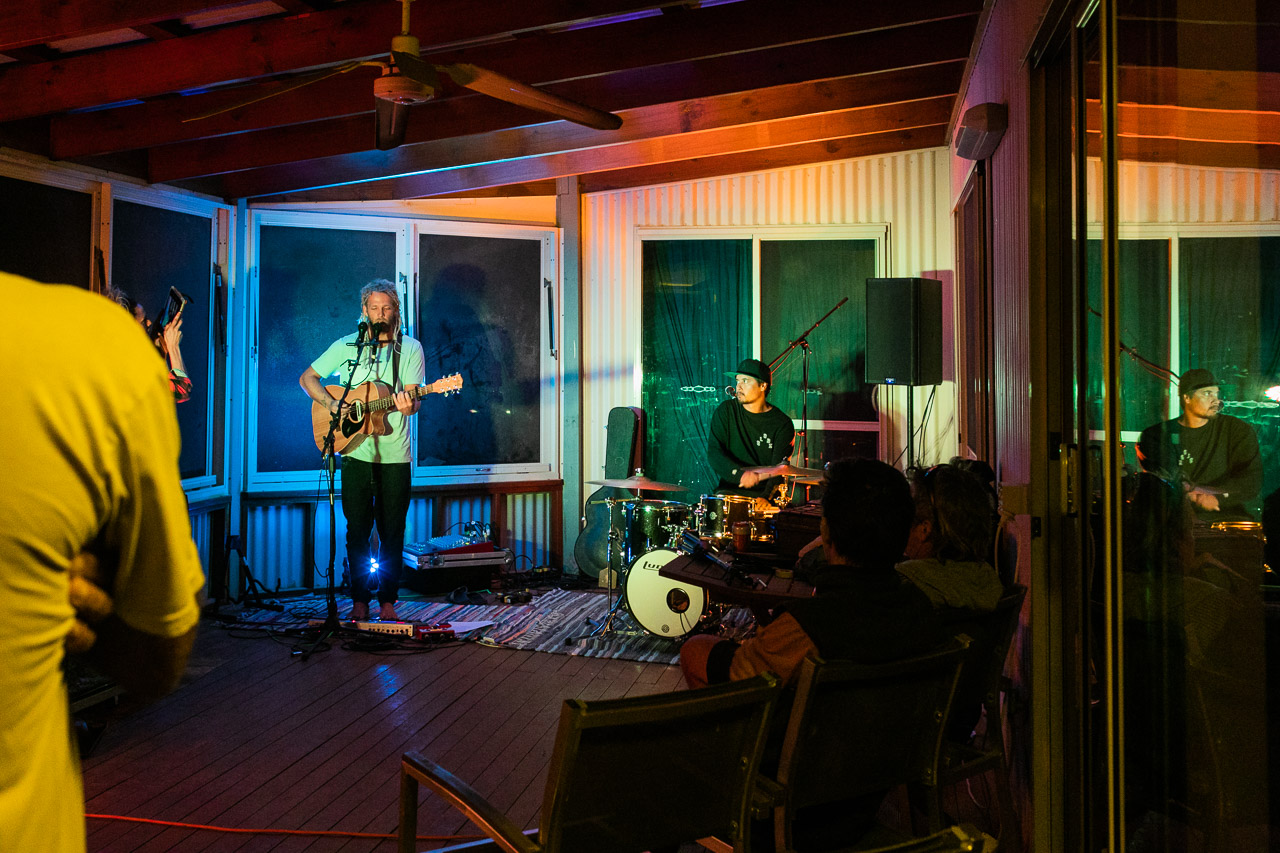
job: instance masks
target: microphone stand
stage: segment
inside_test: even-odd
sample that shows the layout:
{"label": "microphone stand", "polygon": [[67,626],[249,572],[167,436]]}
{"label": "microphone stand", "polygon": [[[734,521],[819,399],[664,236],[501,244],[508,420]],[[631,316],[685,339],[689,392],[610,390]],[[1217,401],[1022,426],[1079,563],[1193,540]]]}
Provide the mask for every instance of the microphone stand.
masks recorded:
{"label": "microphone stand", "polygon": [[823,322],[844,304],[848,299],[847,295],[797,338],[790,343],[770,364],[771,371],[798,346],[802,348],[802,424],[801,431],[802,467],[808,467],[809,461],[807,439],[807,408],[809,385],[809,358],[811,350],[808,341],[808,336]]}
{"label": "microphone stand", "polygon": [[[328,599],[325,623],[317,631],[315,637],[307,648],[294,648],[293,653],[305,660],[323,644],[342,629],[337,614],[335,572],[336,544],[335,473],[337,454],[334,449],[334,438],[342,416],[342,407],[352,389],[355,371],[365,346],[372,344],[374,335],[371,331],[368,336],[371,340],[365,340],[365,334],[359,334],[356,344],[356,354],[344,385],[337,412],[331,415],[330,425],[323,444],[322,457],[327,477],[327,497],[329,509],[329,544],[330,548],[326,594]],[[350,571],[355,572],[357,567],[349,567]]]}

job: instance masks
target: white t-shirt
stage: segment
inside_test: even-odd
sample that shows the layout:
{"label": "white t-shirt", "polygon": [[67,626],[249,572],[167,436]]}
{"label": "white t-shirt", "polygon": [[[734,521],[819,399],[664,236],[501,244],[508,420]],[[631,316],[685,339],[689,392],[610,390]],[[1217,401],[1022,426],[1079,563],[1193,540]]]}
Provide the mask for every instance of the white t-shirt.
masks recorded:
{"label": "white t-shirt", "polygon": [[[0,359],[13,367],[6,379],[6,402],[11,411],[9,440],[0,444],[0,700],[0,851],[46,851],[78,853],[85,850],[84,806],[78,760],[71,739],[67,691],[62,674],[64,642],[75,616],[67,597],[71,559],[92,544],[104,555],[104,569],[114,557],[118,567],[109,588],[118,616],[132,628],[169,638],[185,635],[199,620],[197,599],[205,581],[193,540],[178,467],[180,437],[165,364],[136,321],[109,299],[72,287],[41,284],[0,272],[0,302],[12,308],[0,313]],[[37,327],[60,339],[40,348],[38,364],[30,364],[28,342]]]}
{"label": "white t-shirt", "polygon": [[[334,342],[310,365],[327,385],[342,385],[353,372],[352,387],[371,381],[379,381],[393,389],[424,384],[424,358],[422,346],[417,340],[406,336],[402,338],[398,385],[394,383],[393,366],[394,345],[384,345],[374,348],[364,347],[358,363],[353,362],[357,348],[354,344],[357,336],[353,333]],[[403,415],[393,408],[386,414],[386,422],[390,429],[389,435],[366,437],[347,457],[361,461],[385,463],[407,463],[411,461],[411,424],[407,424]],[[341,395],[341,387],[330,391],[336,399]]]}

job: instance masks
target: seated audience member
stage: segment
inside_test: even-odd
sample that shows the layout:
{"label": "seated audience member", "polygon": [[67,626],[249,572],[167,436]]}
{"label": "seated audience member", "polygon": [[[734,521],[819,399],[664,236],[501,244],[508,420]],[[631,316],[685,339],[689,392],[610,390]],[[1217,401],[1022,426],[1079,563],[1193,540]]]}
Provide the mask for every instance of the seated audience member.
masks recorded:
{"label": "seated audience member", "polygon": [[[81,853],[86,845],[81,779],[70,728],[68,696],[62,673],[66,650],[88,650],[91,662],[136,696],[151,699],[176,686],[194,637],[204,579],[193,540],[178,469],[179,431],[164,365],[132,321],[99,297],[74,287],[45,285],[0,272],[0,296],[24,310],[0,314],[0,355],[13,364],[25,350],[32,317],[57,318],[61,343],[42,352],[41,371],[17,370],[7,384],[8,400],[24,415],[14,420],[16,435],[0,449],[5,484],[0,493],[0,624],[0,801],[0,850]],[[74,377],[74,392],[68,392],[67,377]]]}
{"label": "seated audience member", "polygon": [[[822,499],[821,538],[827,562],[816,569],[814,598],[788,604],[782,613],[741,644],[701,634],[688,639],[681,649],[681,666],[689,686],[746,678],[770,670],[791,683],[801,661],[807,657],[874,663],[903,659],[936,647],[948,636],[926,596],[894,571],[893,565],[905,546],[913,514],[909,488],[901,472],[879,461],[848,458],[827,467],[825,493]],[[828,849],[860,839],[873,825],[885,792],[881,792],[799,811],[792,829],[797,850]],[[788,715],[780,713],[762,769],[768,774],[777,761],[776,753]],[[752,850],[773,849],[767,825],[753,826]]]}
{"label": "seated audience member", "polygon": [[922,590],[936,607],[963,609],[981,613],[993,611],[1003,593],[1003,585],[989,561],[995,529],[996,515],[990,492],[977,477],[954,465],[945,464],[911,472],[911,485],[914,503],[914,521],[905,552],[906,560],[898,564],[897,570]]}
{"label": "seated audience member", "polygon": [[905,658],[938,645],[946,636],[925,595],[893,570],[894,563],[905,547],[913,515],[910,492],[902,473],[881,462],[861,459],[835,461],[827,469],[827,485],[822,501],[821,538],[828,563],[814,575],[815,597],[790,604],[770,623],[760,628],[755,636],[739,644],[707,635],[692,636],[681,648],[681,666],[690,687],[747,678],[764,671],[773,671],[789,683],[805,656],[873,663]]}

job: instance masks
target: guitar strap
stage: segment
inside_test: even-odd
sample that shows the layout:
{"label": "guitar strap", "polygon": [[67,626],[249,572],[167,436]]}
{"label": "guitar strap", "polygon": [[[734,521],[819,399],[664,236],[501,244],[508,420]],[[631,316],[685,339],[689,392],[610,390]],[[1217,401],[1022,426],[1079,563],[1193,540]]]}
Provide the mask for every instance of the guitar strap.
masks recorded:
{"label": "guitar strap", "polygon": [[402,331],[398,330],[396,342],[393,353],[393,390],[397,392],[401,390],[399,372],[402,338],[403,336]]}

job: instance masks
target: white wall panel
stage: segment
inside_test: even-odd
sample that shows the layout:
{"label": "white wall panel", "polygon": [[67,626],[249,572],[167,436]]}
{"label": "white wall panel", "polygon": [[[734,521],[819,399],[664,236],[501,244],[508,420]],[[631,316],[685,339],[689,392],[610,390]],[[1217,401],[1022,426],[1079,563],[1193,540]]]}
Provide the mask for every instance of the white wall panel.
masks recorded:
{"label": "white wall panel", "polygon": [[[640,296],[639,228],[814,226],[888,224],[890,276],[913,276],[929,271],[949,271],[954,268],[950,226],[949,158],[947,149],[930,149],[900,154],[854,159],[789,169],[588,195],[584,197],[583,303],[584,441],[584,480],[603,476],[606,419],[610,408],[639,403]],[[955,445],[955,383],[948,382],[939,387],[931,426],[917,450],[921,458],[952,455]],[[882,441],[882,454],[893,458],[905,438],[900,429]],[[889,416],[893,423],[902,424],[906,396],[896,393]],[[917,417],[928,389],[917,393]]]}
{"label": "white wall panel", "polygon": [[[1121,224],[1224,224],[1280,221],[1280,172],[1272,171],[1214,168],[1166,163],[1144,163],[1123,160],[1119,165],[1118,181]],[[1100,197],[1098,160],[1090,159],[1088,171],[1088,190],[1093,198]]]}

